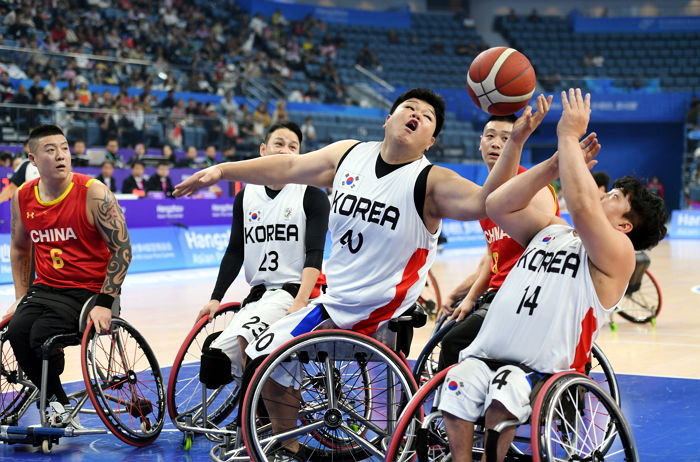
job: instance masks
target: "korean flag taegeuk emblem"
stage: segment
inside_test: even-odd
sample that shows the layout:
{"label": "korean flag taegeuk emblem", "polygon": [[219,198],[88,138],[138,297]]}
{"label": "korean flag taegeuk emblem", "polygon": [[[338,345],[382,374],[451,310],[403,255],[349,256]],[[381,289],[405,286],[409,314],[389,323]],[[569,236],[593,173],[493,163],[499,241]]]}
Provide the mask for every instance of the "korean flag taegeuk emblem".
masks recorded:
{"label": "korean flag taegeuk emblem", "polygon": [[250,223],[259,223],[262,219],[260,210],[249,211],[247,221]]}
{"label": "korean flag taegeuk emblem", "polygon": [[361,180],[360,176],[346,171],[343,175],[341,186],[348,189],[352,189],[356,188],[359,184]]}

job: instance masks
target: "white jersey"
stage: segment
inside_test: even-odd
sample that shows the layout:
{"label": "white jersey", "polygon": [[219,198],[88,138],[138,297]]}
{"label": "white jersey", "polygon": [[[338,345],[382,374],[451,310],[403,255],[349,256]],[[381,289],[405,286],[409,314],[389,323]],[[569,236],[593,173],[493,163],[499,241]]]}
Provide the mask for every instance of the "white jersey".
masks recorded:
{"label": "white jersey", "polygon": [[507,277],[491,304],[483,325],[473,343],[460,353],[460,360],[470,356],[516,362],[542,373],[554,373],[567,370],[582,370],[589,357],[591,348],[607,311],[599,301],[591,276],[587,255],[580,238],[574,235],[574,229],[566,225],[549,225],[535,235]]}
{"label": "white jersey", "polygon": [[376,173],[376,165],[382,144],[378,142],[359,143],[349,151],[340,164],[334,178],[329,223],[332,244],[331,255],[325,267],[328,284],[327,292],[315,302],[323,305],[332,319],[338,327],[369,334],[373,333],[378,326],[403,313],[415,303],[424,287],[428,271],[434,259],[439,231],[430,234],[415,208],[414,193],[417,177],[430,163],[424,156],[379,178]]}
{"label": "white jersey", "polygon": [[279,288],[286,283],[300,283],[306,255],[305,250],[306,218],[303,203],[306,185],[289,184],[285,186],[274,199],[270,198],[265,191],[265,186],[247,184],[243,198],[244,266],[246,280],[252,286],[264,284],[267,289]]}

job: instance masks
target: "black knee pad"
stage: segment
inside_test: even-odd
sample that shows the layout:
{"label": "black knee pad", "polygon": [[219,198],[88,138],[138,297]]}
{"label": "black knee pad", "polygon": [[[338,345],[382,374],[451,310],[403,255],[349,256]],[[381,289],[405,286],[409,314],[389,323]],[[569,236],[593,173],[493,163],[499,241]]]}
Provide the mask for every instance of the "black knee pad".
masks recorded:
{"label": "black knee pad", "polygon": [[233,381],[231,373],[231,362],[229,357],[219,349],[215,348],[211,348],[211,344],[222,332],[217,332],[208,336],[203,344],[200,365],[200,369],[199,380],[209,389],[216,389]]}

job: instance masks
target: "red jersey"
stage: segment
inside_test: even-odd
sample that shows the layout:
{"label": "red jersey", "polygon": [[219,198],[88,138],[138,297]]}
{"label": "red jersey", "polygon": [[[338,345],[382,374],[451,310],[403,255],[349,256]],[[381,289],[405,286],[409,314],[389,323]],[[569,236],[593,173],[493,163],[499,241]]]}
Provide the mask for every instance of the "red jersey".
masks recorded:
{"label": "red jersey", "polygon": [[40,199],[38,186],[39,178],[23,184],[19,189],[18,202],[21,219],[34,246],[34,259],[37,276],[34,282],[53,287],[68,288],[81,288],[96,292],[100,292],[105,279],[107,264],[111,254],[103,238],[95,226],[89,223],[87,215],[87,196],[88,188],[94,179],[86,175],[73,173],[71,183],[62,195],[49,203]]}
{"label": "red jersey", "polygon": [[[513,239],[495,223],[489,218],[478,220],[484,233],[491,259],[490,267],[492,275],[489,284],[489,290],[496,290],[500,288],[507,275],[520,257],[524,250],[523,246]],[[559,207],[555,192],[551,185],[548,186],[554,198],[556,216],[560,215]],[[517,174],[525,172],[528,169],[519,166]]]}

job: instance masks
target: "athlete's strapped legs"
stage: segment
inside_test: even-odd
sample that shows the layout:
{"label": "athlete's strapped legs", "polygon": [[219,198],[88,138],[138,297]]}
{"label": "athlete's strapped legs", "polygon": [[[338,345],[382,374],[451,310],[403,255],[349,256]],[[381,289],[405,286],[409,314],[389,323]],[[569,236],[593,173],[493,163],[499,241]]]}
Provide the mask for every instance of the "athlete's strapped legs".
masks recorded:
{"label": "athlete's strapped legs", "polygon": [[[50,288],[46,291],[32,286],[27,296],[18,306],[8,327],[8,337],[18,363],[27,376],[37,387],[41,387],[41,372],[42,368],[41,347],[46,340],[56,335],[70,333],[78,333],[78,325],[81,305],[84,301],[76,300],[68,304],[53,300],[58,297],[65,301],[68,294],[75,295],[81,299],[87,299],[92,293],[80,289],[62,290],[60,294],[53,293]],[[61,404],[68,404],[69,402],[60,380],[60,376],[64,368],[64,355],[60,345],[55,345],[50,353],[46,393],[48,397],[55,396]]]}
{"label": "athlete's strapped legs", "polygon": [[[492,428],[503,420],[516,419],[521,422],[525,421],[531,413],[530,398],[533,385],[541,375],[534,373],[530,374],[515,365],[505,365],[494,371],[483,361],[476,358],[467,358],[447,374],[443,387],[439,408],[444,414],[454,462],[471,461],[471,447],[473,443],[473,425],[466,424],[475,422],[487,409],[487,428]],[[503,446],[507,450],[514,433],[514,427],[510,427],[499,440],[499,457]],[[469,438],[466,442],[464,430]]]}
{"label": "athlete's strapped legs", "polygon": [[211,345],[211,348],[219,349],[231,360],[231,375],[240,382],[246,362],[246,356],[244,352],[247,346],[257,338],[270,326],[285,316],[294,299],[292,295],[286,291],[279,289],[266,291],[258,301],[249,303],[242,307],[231,322]]}
{"label": "athlete's strapped legs", "polygon": [[[264,384],[262,394],[268,414],[272,423],[273,433],[279,433],[296,428],[301,400],[300,394],[301,376],[299,365],[290,365],[290,368],[285,368],[285,370],[293,369],[295,372],[275,374],[271,376],[273,380],[269,380]],[[329,317],[323,306],[312,303],[306,307],[276,322],[245,350],[250,359],[269,354],[284,343],[300,335],[313,331]],[[283,445],[292,452],[296,452],[300,449],[297,439],[288,439]]]}

